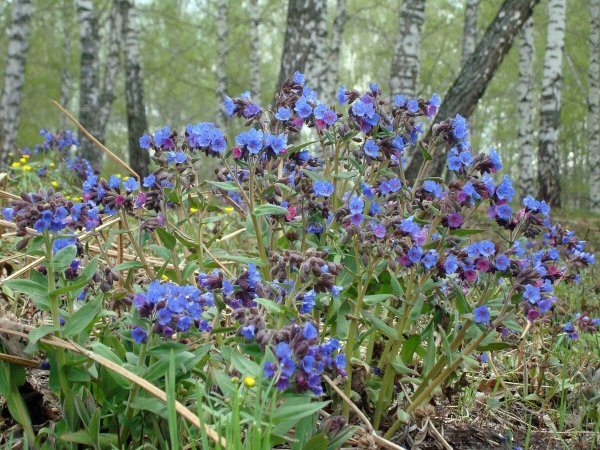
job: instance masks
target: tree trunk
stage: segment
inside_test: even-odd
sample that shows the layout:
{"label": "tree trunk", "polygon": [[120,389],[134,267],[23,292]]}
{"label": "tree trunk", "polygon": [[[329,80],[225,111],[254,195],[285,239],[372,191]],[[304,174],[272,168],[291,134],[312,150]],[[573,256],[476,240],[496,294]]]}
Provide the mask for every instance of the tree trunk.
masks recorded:
{"label": "tree trunk", "polygon": [[133,0],[120,0],[124,57],[125,88],[127,111],[128,135],[129,165],[142,177],[149,173],[150,159],[148,151],[141,149],[139,145],[139,138],[148,131],[148,126],[145,108],[143,77],[141,65],[139,45],[139,37],[137,25],[137,16]]}
{"label": "tree trunk", "polygon": [[463,66],[468,59],[473,53],[476,47],[477,29],[477,21],[479,0],[466,0],[464,20],[463,39],[463,44],[461,58],[461,66]]}
{"label": "tree trunk", "polygon": [[547,201],[553,206],[560,207],[561,201],[559,139],[561,100],[562,74],[562,64],[564,45],[566,10],[566,0],[549,0],[548,7],[548,17],[547,40],[544,58],[544,66],[542,84],[542,95],[540,109],[540,127],[538,153],[538,171],[539,197]]}
{"label": "tree trunk", "polygon": [[[504,0],[498,13],[477,45],[476,49],[463,66],[458,76],[443,100],[436,119],[439,122],[459,114],[466,118],[470,117],[496,71],[505,56],[511,48],[514,38],[533,12],[533,7],[541,0]],[[428,173],[440,175],[445,167],[447,148],[440,147],[430,163]],[[414,156],[406,171],[409,180],[415,178],[423,161],[423,157],[420,152],[413,152]]]}
{"label": "tree trunk", "polygon": [[[93,136],[98,136],[99,81],[99,60],[98,56],[99,48],[98,24],[94,9],[93,0],[76,0],[81,45],[80,80],[79,121]],[[86,137],[80,132],[79,137],[81,144],[80,148],[82,156],[88,159],[92,165],[98,166],[101,162],[102,155]]]}
{"label": "tree trunk", "polygon": [[321,96],[328,103],[332,103],[335,98],[336,89],[339,82],[339,58],[346,19],[346,14],[347,0],[337,0],[335,17],[333,23],[329,52],[329,57],[327,61],[328,67],[325,82]]}
{"label": "tree trunk", "polygon": [[600,4],[600,0],[591,0],[590,19],[589,69],[588,120],[588,129],[589,143],[588,143],[590,175],[590,210],[595,213],[600,213],[600,110]]}
{"label": "tree trunk", "polygon": [[2,94],[0,98],[0,142],[2,151],[0,161],[3,167],[7,161],[8,153],[13,150],[15,145],[19,122],[20,108],[24,79],[27,54],[28,49],[29,25],[32,13],[32,4],[30,0],[14,0],[12,4],[12,22],[9,34],[7,58],[5,68],[4,85]]}
{"label": "tree trunk", "polygon": [[224,105],[224,99],[227,93],[227,66],[228,44],[228,0],[218,0],[217,7],[217,39],[219,43],[218,48],[218,63],[216,92],[217,102],[217,113],[216,126],[224,129],[226,116]]}
{"label": "tree trunk", "polygon": [[535,83],[535,69],[534,65],[535,55],[533,28],[533,17],[530,17],[523,27],[520,33],[519,60],[519,82],[517,87],[519,122],[518,138],[519,158],[519,188],[521,196],[534,195],[535,175],[535,169],[534,162],[536,158],[534,143],[534,135],[535,131],[534,122],[534,111],[533,102]]}
{"label": "tree trunk", "polygon": [[[69,110],[69,106],[71,98],[73,83],[71,70],[72,54],[72,26],[73,22],[71,19],[70,2],[65,1],[63,11],[64,17],[63,17],[61,30],[63,34],[63,63],[61,73],[60,96],[60,103],[65,109]],[[68,124],[68,119],[65,114],[61,114],[60,125],[60,129],[63,130],[67,128]]]}
{"label": "tree trunk", "polygon": [[406,96],[411,99],[416,98],[418,91],[418,84],[420,64],[421,37],[424,20],[425,0],[404,0],[399,12],[397,39],[392,61],[391,66],[390,85],[390,89],[393,94],[401,94]]}
{"label": "tree trunk", "polygon": [[106,59],[98,112],[98,135],[94,136],[101,142],[105,143],[105,137],[106,129],[115,97],[114,91],[120,66],[120,57],[122,18],[117,4],[112,5],[110,15],[108,53]]}
{"label": "tree trunk", "polygon": [[250,0],[250,14],[252,34],[250,38],[250,88],[252,96],[258,103],[260,99],[260,33],[259,29],[260,21],[260,12],[258,0]]}
{"label": "tree trunk", "polygon": [[327,67],[324,57],[324,50],[326,42],[327,20],[327,2],[319,0],[289,0],[288,5],[286,29],[278,82],[278,87],[282,85],[285,80],[292,77],[295,70],[305,73],[306,82],[319,94],[323,86]]}

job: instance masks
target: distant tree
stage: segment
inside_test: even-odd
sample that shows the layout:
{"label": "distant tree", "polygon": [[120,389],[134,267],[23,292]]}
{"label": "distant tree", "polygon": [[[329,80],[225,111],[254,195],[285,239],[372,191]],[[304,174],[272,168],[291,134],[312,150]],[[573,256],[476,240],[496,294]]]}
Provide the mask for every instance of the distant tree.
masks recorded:
{"label": "distant tree", "polygon": [[[98,110],[100,102],[99,83],[99,38],[97,18],[95,13],[93,0],[76,0],[81,49],[80,62],[80,76],[79,121],[93,136],[98,136]],[[93,165],[98,166],[101,162],[101,154],[90,141],[84,138],[80,131],[81,151],[82,156],[88,159]]]}
{"label": "distant tree", "polygon": [[[505,56],[511,48],[514,38],[531,15],[534,7],[541,0],[504,0],[496,16],[477,45],[475,50],[462,67],[460,72],[444,99],[435,121],[442,121],[459,114],[467,118],[471,116],[479,100],[482,96]],[[415,178],[423,161],[423,157],[420,152],[413,152],[414,156],[406,169],[406,173],[409,178]],[[428,173],[442,173],[446,163],[445,154],[437,154],[429,164]]]}
{"label": "distant tree", "polygon": [[553,206],[560,207],[561,203],[559,142],[562,81],[562,67],[566,19],[566,0],[548,0],[548,19],[547,36],[542,83],[542,91],[540,109],[540,122],[538,152],[538,173],[539,197],[547,201]]}
{"label": "distant tree", "polygon": [[590,17],[589,61],[588,104],[588,132],[589,140],[588,144],[589,154],[590,182],[590,210],[595,213],[600,213],[600,0],[591,0]]}
{"label": "distant tree", "polygon": [[150,165],[149,153],[139,147],[139,138],[148,130],[148,126],[145,105],[142,68],[140,59],[139,38],[135,5],[133,0],[120,0],[120,8],[122,23],[123,49],[124,57],[125,88],[127,111],[129,163],[132,169],[142,176],[147,173]]}
{"label": "distant tree", "polygon": [[218,54],[218,65],[216,90],[217,114],[216,125],[222,129],[225,125],[225,120],[226,116],[223,102],[224,98],[227,93],[227,67],[228,45],[228,0],[218,0],[217,5],[217,19],[216,24],[217,28]]}
{"label": "distant tree", "polygon": [[1,147],[0,164],[4,166],[7,161],[8,153],[14,148],[19,124],[20,111],[27,55],[29,44],[29,26],[32,13],[32,4],[30,0],[13,0],[12,7],[11,27],[9,33],[7,58],[5,68],[4,84],[2,94],[0,98],[0,141]]}
{"label": "distant tree", "polygon": [[119,6],[116,1],[111,8],[109,20],[108,51],[100,93],[98,115],[97,119],[98,123],[96,138],[101,142],[105,142],[106,129],[115,97],[115,89],[120,65],[120,54],[122,37],[122,18]]}
{"label": "distant tree", "polygon": [[308,84],[320,93],[325,82],[325,77],[327,69],[327,64],[325,60],[325,53],[327,29],[327,2],[320,0],[289,0],[288,5],[285,35],[278,82],[278,87],[297,70],[304,73]]}
{"label": "distant tree", "polygon": [[535,195],[534,189],[535,181],[535,169],[536,151],[534,144],[535,128],[534,124],[535,112],[533,100],[535,84],[535,53],[533,29],[533,17],[530,17],[525,24],[520,32],[519,55],[519,81],[517,86],[519,119],[518,136],[519,160],[519,190],[521,195]]}
{"label": "distant tree", "polygon": [[260,9],[258,0],[250,0],[249,4],[250,8],[250,14],[252,35],[250,39],[250,88],[252,96],[258,101],[261,93],[260,84],[261,80],[260,75]]}
{"label": "distant tree", "polygon": [[466,0],[463,30],[463,43],[461,57],[461,66],[465,64],[465,63],[474,51],[476,46],[477,32],[477,21],[479,0]]}
{"label": "distant tree", "polygon": [[390,84],[390,89],[393,94],[401,94],[411,98],[416,98],[418,91],[418,85],[420,66],[421,37],[425,14],[425,0],[403,0],[399,13],[397,38],[391,65]]}
{"label": "distant tree", "polygon": [[[63,39],[63,51],[62,58],[63,62],[61,70],[60,99],[60,104],[68,110],[71,99],[73,84],[71,68],[72,58],[72,27],[73,23],[71,11],[73,4],[68,0],[63,1],[63,17],[61,21],[61,31]],[[61,115],[60,124],[60,129],[66,129],[68,124],[66,115]]]}
{"label": "distant tree", "polygon": [[339,59],[342,42],[343,33],[346,21],[347,0],[337,0],[335,10],[335,15],[332,28],[327,62],[328,66],[323,89],[320,96],[327,102],[331,103],[335,97],[336,88],[339,82]]}

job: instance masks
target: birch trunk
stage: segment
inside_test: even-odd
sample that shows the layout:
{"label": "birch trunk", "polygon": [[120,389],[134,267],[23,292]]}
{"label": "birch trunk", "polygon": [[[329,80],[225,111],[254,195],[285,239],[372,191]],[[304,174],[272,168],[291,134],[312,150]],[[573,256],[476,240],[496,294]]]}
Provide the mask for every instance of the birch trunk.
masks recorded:
{"label": "birch trunk", "polygon": [[[69,110],[69,106],[71,98],[73,83],[71,69],[70,70],[72,59],[72,21],[66,19],[71,15],[65,9],[65,17],[63,20],[62,34],[63,32],[63,66],[61,72],[60,97],[60,103],[65,109]],[[60,129],[63,130],[67,128],[68,124],[68,118],[63,114],[61,114],[60,125]]]}
{"label": "birch trunk", "polygon": [[[541,0],[504,0],[498,13],[478,43],[474,52],[463,67],[443,100],[435,122],[439,122],[459,114],[466,118],[470,117],[502,61],[512,46],[514,38],[531,15],[534,7]],[[441,175],[446,164],[447,148],[442,147],[437,150],[427,170],[428,174]],[[423,162],[422,154],[417,151],[406,170],[406,176],[411,181],[415,179]]]}
{"label": "birch trunk", "polygon": [[28,50],[29,26],[32,13],[32,4],[30,0],[13,0],[12,7],[11,27],[9,32],[7,58],[5,68],[4,85],[2,94],[0,98],[0,141],[2,153],[0,161],[1,165],[5,165],[8,158],[8,153],[14,149],[18,128],[27,54]]}
{"label": "birch trunk", "polygon": [[468,59],[473,53],[476,47],[477,29],[477,21],[479,0],[466,0],[464,20],[463,39],[463,44],[461,58],[461,67]]}
{"label": "birch trunk", "polygon": [[218,0],[217,7],[217,39],[219,43],[218,48],[218,63],[216,92],[217,102],[217,116],[216,125],[220,128],[224,128],[226,115],[224,107],[224,99],[227,93],[227,70],[228,40],[228,0]]}
{"label": "birch trunk", "polygon": [[535,85],[535,78],[534,67],[535,55],[534,50],[533,19],[531,16],[523,27],[520,33],[519,60],[519,82],[517,87],[519,122],[518,138],[519,156],[519,188],[521,196],[534,195],[535,175],[535,163],[536,157],[534,145],[534,135],[535,131],[534,124],[534,109],[533,100]]}
{"label": "birch trunk", "polygon": [[137,25],[137,17],[134,0],[120,0],[120,8],[122,24],[126,102],[127,114],[129,162],[130,166],[142,177],[148,173],[150,164],[149,153],[145,150],[141,149],[139,145],[139,139],[148,129],[147,118],[145,108],[143,77],[139,46],[139,35]]}
{"label": "birch trunk", "polygon": [[540,128],[538,150],[538,171],[539,197],[547,201],[553,206],[560,207],[561,203],[560,170],[559,140],[561,99],[562,75],[562,65],[564,45],[566,10],[566,0],[548,0],[548,17],[547,40],[544,58],[544,66],[542,82],[542,95],[540,109]]}
{"label": "birch trunk", "polygon": [[600,0],[591,0],[590,19],[589,69],[588,122],[588,132],[589,140],[588,147],[589,151],[590,183],[590,210],[595,213],[600,213],[600,110],[600,4]]}
{"label": "birch trunk", "polygon": [[250,87],[252,96],[258,103],[260,99],[260,45],[260,32],[259,28],[260,24],[260,17],[259,0],[250,0],[250,14],[252,34],[250,38]]}
{"label": "birch trunk", "polygon": [[111,9],[109,21],[109,41],[107,58],[105,62],[105,66],[100,98],[99,99],[98,122],[98,135],[94,137],[104,144],[106,129],[115,97],[115,87],[120,66],[121,34],[122,22],[121,13],[116,2]]}
{"label": "birch trunk", "polygon": [[425,0],[404,0],[399,12],[397,39],[392,61],[391,65],[390,84],[390,89],[393,94],[401,94],[411,98],[416,98],[418,91],[418,82],[420,66],[421,37],[424,20]]}
{"label": "birch trunk", "polygon": [[[99,73],[98,44],[99,40],[97,18],[95,14],[93,0],[76,0],[81,47],[80,78],[79,121],[92,135],[97,136],[99,131],[98,122],[99,92],[98,71]],[[80,149],[82,156],[88,159],[92,165],[98,166],[101,162],[102,155],[86,137],[80,132],[79,137],[81,144]]]}
{"label": "birch trunk", "polygon": [[279,88],[287,78],[292,78],[294,72],[299,71],[305,74],[306,82],[319,94],[323,87],[327,65],[325,61],[324,51],[326,43],[327,20],[327,2],[319,0],[289,0],[288,5],[286,28],[278,84]]}
{"label": "birch trunk", "polygon": [[322,98],[328,103],[332,103],[339,83],[339,59],[342,43],[343,33],[346,21],[347,0],[337,0],[336,6],[336,10],[332,28],[329,52],[329,57],[327,61],[328,67],[322,93]]}

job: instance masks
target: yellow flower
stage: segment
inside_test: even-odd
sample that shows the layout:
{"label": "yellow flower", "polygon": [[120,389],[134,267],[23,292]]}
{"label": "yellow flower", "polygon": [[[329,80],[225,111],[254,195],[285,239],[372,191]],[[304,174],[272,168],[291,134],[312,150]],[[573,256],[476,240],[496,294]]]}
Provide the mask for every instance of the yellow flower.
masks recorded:
{"label": "yellow flower", "polygon": [[161,276],[161,280],[164,281],[168,281],[171,279],[166,275],[164,274]]}
{"label": "yellow flower", "polygon": [[22,156],[19,160],[20,163],[25,164],[27,162],[27,158],[23,157]]}
{"label": "yellow flower", "polygon": [[256,384],[256,379],[250,376],[246,376],[243,380],[244,385],[248,388],[251,388],[255,386]]}
{"label": "yellow flower", "polygon": [[131,177],[128,176],[126,176],[122,178],[122,181],[126,181]]}
{"label": "yellow flower", "polygon": [[82,197],[73,197],[73,201],[77,202],[81,202],[82,201]]}
{"label": "yellow flower", "polygon": [[194,213],[198,212],[198,208],[192,207],[190,207],[190,212],[192,213]]}
{"label": "yellow flower", "polygon": [[22,158],[29,159],[30,157],[30,155],[28,154],[24,154]]}
{"label": "yellow flower", "polygon": [[116,173],[115,176],[119,178],[123,178],[122,177],[120,173]]}
{"label": "yellow flower", "polygon": [[66,200],[70,200],[71,198],[72,197],[68,195],[66,196],[65,197]]}
{"label": "yellow flower", "polygon": [[54,168],[55,167],[55,163],[53,162],[52,161],[49,165],[49,167]]}
{"label": "yellow flower", "polygon": [[24,165],[23,168],[24,171],[31,171],[32,169],[32,167],[28,165]]}
{"label": "yellow flower", "polygon": [[224,210],[225,212],[230,213],[233,211],[233,207],[225,207]]}
{"label": "yellow flower", "polygon": [[14,161],[16,162],[11,163],[11,167],[16,168],[20,167],[20,163],[18,161]]}
{"label": "yellow flower", "polygon": [[59,185],[59,183],[55,181],[52,181],[51,184],[53,188],[57,188]]}

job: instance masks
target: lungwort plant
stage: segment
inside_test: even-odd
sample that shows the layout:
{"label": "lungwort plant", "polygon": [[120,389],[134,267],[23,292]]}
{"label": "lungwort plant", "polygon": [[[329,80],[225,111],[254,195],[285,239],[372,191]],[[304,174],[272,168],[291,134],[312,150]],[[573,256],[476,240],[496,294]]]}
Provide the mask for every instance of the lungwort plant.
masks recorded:
{"label": "lungwort plant", "polygon": [[[530,197],[517,202],[510,177],[502,174],[501,157],[492,149],[476,154],[469,144],[467,122],[460,116],[433,124],[441,99],[435,94],[429,99],[386,98],[375,83],[365,93],[339,87],[336,106],[323,104],[298,72],[276,94],[271,111],[255,103],[249,93],[225,100],[225,110],[243,130],[232,139],[209,122],[174,130],[166,127],[140,138],[140,151],[150,152],[156,168],[151,174],[102,177],[71,150],[79,144],[68,134],[44,133],[45,141],[38,153],[84,180],[81,187],[70,185],[71,198],[49,187],[14,198],[2,212],[20,238],[15,248],[35,259],[28,276],[3,282],[4,290],[12,299],[24,293],[49,322],[28,332],[27,354],[43,353],[50,376],[49,386],[60,405],[61,419],[36,433],[19,400],[8,402],[13,417],[22,423],[31,446],[74,449],[76,443],[102,448],[173,447],[266,449],[287,442],[294,448],[335,448],[365,432],[384,447],[390,438],[465,368],[479,365],[480,354],[515,347],[513,336],[528,336],[527,329],[552,326],[561,298],[555,295],[557,284],[579,282],[580,272],[595,261],[572,232],[550,221],[548,204]],[[442,155],[447,147],[447,176],[426,177],[429,161]],[[416,179],[407,179],[403,167],[416,152],[426,160]],[[23,376],[7,369],[0,382],[4,396]],[[598,330],[598,319],[586,319],[586,331]],[[206,166],[216,166],[213,176],[206,177]],[[489,223],[472,228],[486,214]]]}

